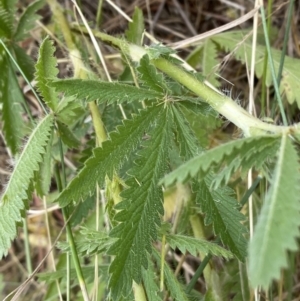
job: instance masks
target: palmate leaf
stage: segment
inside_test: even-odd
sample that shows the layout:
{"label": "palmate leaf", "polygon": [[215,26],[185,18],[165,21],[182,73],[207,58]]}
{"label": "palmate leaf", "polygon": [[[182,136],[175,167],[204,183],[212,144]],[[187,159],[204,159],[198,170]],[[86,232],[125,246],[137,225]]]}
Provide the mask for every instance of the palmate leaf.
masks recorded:
{"label": "palmate leaf", "polygon": [[7,251],[10,246],[11,242],[15,237],[17,233],[16,230],[16,223],[21,220],[21,211],[24,210],[24,205],[23,200],[27,198],[27,192],[30,182],[34,175],[34,172],[39,169],[39,164],[42,160],[42,156],[45,151],[45,145],[47,144],[53,124],[53,115],[49,115],[43,119],[32,133],[29,138],[14,168],[14,170],[1,198],[0,205],[0,259],[7,254]]}
{"label": "palmate leaf", "polygon": [[[251,164],[246,164],[244,170],[253,167],[249,165],[255,166],[256,162],[260,166],[263,160],[267,157],[270,152],[273,153],[277,143],[278,143],[278,136],[257,136],[242,139],[230,142],[209,150],[193,158],[166,176],[162,181],[167,186],[176,183],[182,183],[192,177],[199,175],[200,178],[204,178],[211,170],[212,166],[216,169],[221,167],[221,164],[227,163],[227,165],[231,164],[235,160],[240,160],[239,164],[235,164],[235,162],[226,169],[226,173],[222,173],[222,177],[217,178],[217,182],[212,182],[216,189],[218,184],[222,183],[223,179],[228,180],[231,174],[239,167],[243,168],[243,162],[247,163],[251,161]],[[264,153],[262,157],[259,157],[256,161],[256,154]]]}
{"label": "palmate leaf", "polygon": [[23,122],[21,114],[23,110],[22,109],[21,104],[23,100],[23,95],[20,90],[14,71],[8,60],[5,55],[0,63],[2,73],[0,83],[1,81],[1,86],[0,101],[3,105],[2,109],[3,131],[6,142],[8,146],[11,150],[14,155],[19,151],[20,143],[22,138]]}
{"label": "palmate leaf", "polygon": [[[282,78],[280,84],[280,91],[285,93],[290,104],[296,101],[299,108],[300,108],[300,83],[299,78],[300,60],[285,55],[285,63],[283,69]],[[252,49],[252,43],[251,39],[244,40],[241,46],[236,48],[245,37],[245,32],[241,31],[231,31],[233,32],[228,32],[217,35],[212,38],[215,42],[228,51],[236,50],[233,53],[235,57],[243,62],[247,59],[247,63],[251,61]],[[263,45],[256,45],[256,56],[255,71],[258,78],[260,78],[263,74],[265,50],[267,48]],[[275,70],[276,73],[278,73],[281,57],[281,50],[271,49]],[[266,85],[269,86],[272,84],[272,76],[269,68],[267,68]]]}
{"label": "palmate leaf", "polygon": [[57,62],[54,56],[55,49],[52,42],[47,38],[45,38],[40,47],[39,52],[39,57],[36,66],[36,73],[35,73],[37,84],[38,90],[42,96],[47,105],[55,112],[58,104],[58,97],[56,92],[54,88],[49,86],[49,80],[56,78],[58,73],[58,69],[56,68]]}
{"label": "palmate leaf", "polygon": [[187,251],[193,255],[194,256],[198,256],[196,255],[200,252],[205,253],[210,253],[216,256],[222,256],[227,259],[232,257],[232,253],[223,248],[218,245],[202,239],[199,239],[182,235],[174,234],[167,234],[166,239],[172,249],[174,249],[178,248],[183,254]]}
{"label": "palmate leaf", "polygon": [[300,167],[298,155],[289,137],[283,134],[276,165],[270,188],[258,219],[253,238],[250,243],[249,252],[249,276],[253,287],[261,286],[267,290],[273,279],[280,277],[280,269],[288,266],[286,254],[287,250],[294,251],[298,249],[296,239],[299,235],[300,218],[299,209],[299,197]]}
{"label": "palmate leaf", "polygon": [[69,184],[66,189],[62,192],[58,198],[58,201],[61,207],[67,206],[71,201],[78,201],[87,197],[90,193],[94,191],[97,183],[101,187],[105,182],[106,175],[111,179],[113,175],[113,172],[118,170],[137,147],[143,136],[152,123],[156,121],[157,116],[162,108],[161,106],[156,106],[142,112],[131,120],[125,120],[123,125],[117,128],[117,132],[113,132],[110,136],[112,140],[105,141],[101,147],[94,149],[94,156],[90,158],[85,162],[85,166],[73,180]]}
{"label": "palmate leaf", "polygon": [[116,206],[116,210],[121,210],[115,216],[115,220],[121,223],[111,230],[110,236],[120,238],[110,249],[109,253],[116,256],[110,267],[111,276],[109,285],[113,299],[117,300],[122,294],[126,296],[129,292],[131,288],[133,279],[136,283],[140,283],[142,279],[142,267],[147,268],[147,252],[151,252],[151,242],[157,239],[157,232],[156,228],[160,225],[160,215],[163,215],[163,207],[162,202],[163,198],[162,189],[158,185],[159,178],[164,174],[167,167],[169,140],[171,136],[171,113],[169,108],[162,109],[155,124],[155,128],[148,134],[152,137],[143,144],[143,148],[138,154],[138,159],[135,161],[136,165],[128,172],[131,176],[126,182],[127,189],[123,191],[121,195],[124,200]]}
{"label": "palmate leaf", "polygon": [[156,68],[150,63],[149,57],[148,55],[144,55],[140,61],[139,64],[140,64],[138,68],[137,69],[140,74],[140,78],[146,86],[147,86],[153,90],[158,91],[156,92],[162,93],[167,90],[167,88],[164,82],[164,79],[162,74],[157,72]]}
{"label": "palmate leaf", "polygon": [[106,82],[94,80],[68,79],[66,80],[60,80],[52,82],[51,86],[55,87],[58,91],[64,92],[66,96],[75,96],[80,99],[85,99],[89,102],[97,99],[99,104],[105,102],[109,103],[120,102],[118,103],[127,102],[149,100],[158,99],[162,98],[164,95],[155,91],[139,88],[125,84],[114,82]]}
{"label": "palmate leaf", "polygon": [[125,33],[125,35],[128,41],[134,44],[142,46],[142,39],[144,32],[144,22],[143,11],[137,7],[135,7],[135,10],[132,18],[133,20],[133,22],[129,22],[129,28]]}
{"label": "palmate leaf", "polygon": [[199,183],[195,183],[192,187],[196,194],[196,203],[200,204],[201,211],[205,216],[205,225],[210,225],[212,223],[215,234],[219,236],[221,240],[239,260],[244,261],[247,251],[247,242],[243,235],[248,232],[241,223],[245,218],[243,214],[239,212],[237,208],[238,204],[236,200],[232,196],[232,190],[227,187],[218,188],[217,190],[209,190],[213,177],[212,175],[207,175],[206,178]]}

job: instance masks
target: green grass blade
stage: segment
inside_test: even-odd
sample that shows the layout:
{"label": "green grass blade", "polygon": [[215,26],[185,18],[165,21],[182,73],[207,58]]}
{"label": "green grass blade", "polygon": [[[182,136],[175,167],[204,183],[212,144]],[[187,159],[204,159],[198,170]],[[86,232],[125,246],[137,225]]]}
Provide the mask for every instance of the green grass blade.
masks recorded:
{"label": "green grass blade", "polygon": [[299,235],[300,218],[299,209],[299,191],[300,175],[299,173],[300,167],[298,155],[289,137],[283,134],[271,186],[261,211],[249,249],[249,276],[253,287],[261,286],[267,289],[273,279],[280,277],[280,269],[288,266],[286,250],[298,250],[296,239]]}
{"label": "green grass blade", "polygon": [[27,193],[31,180],[34,176],[34,172],[39,169],[39,164],[42,160],[46,145],[50,136],[50,132],[53,124],[53,115],[49,115],[43,119],[35,129],[30,136],[15,166],[13,172],[9,181],[1,198],[0,205],[0,258],[7,254],[7,251],[10,246],[11,242],[17,234],[16,227],[17,222],[21,221],[21,212],[25,209],[24,200],[28,198]]}

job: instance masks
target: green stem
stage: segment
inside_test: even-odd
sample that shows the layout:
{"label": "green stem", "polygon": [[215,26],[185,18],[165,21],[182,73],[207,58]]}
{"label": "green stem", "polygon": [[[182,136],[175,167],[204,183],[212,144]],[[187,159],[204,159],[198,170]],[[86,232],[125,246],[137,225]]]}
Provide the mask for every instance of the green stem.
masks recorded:
{"label": "green stem", "polygon": [[264,7],[262,6],[260,7],[262,18],[262,22],[264,30],[265,39],[266,47],[268,52],[268,56],[271,72],[276,96],[280,110],[284,126],[288,126],[288,124],[283,105],[282,100],[280,94],[279,87],[277,83],[277,81],[274,64],[268,35],[267,28],[266,20],[265,16]]}
{"label": "green stem", "polygon": [[24,239],[25,248],[26,262],[27,270],[29,275],[31,275],[33,270],[32,269],[32,264],[30,252],[29,236],[28,231],[27,221],[24,217],[23,219],[23,223]]}
{"label": "green stem", "polygon": [[[267,87],[265,83],[266,83],[267,70],[268,60],[268,54],[267,49],[265,49],[264,60],[263,70],[262,83],[261,103],[261,112],[262,116],[266,116],[265,108],[266,96],[266,91]],[[267,25],[268,35],[269,35],[271,28],[271,20],[272,22],[271,13],[273,0],[268,0],[268,12],[267,10],[268,17],[267,21],[268,19]]]}
{"label": "green stem", "polygon": [[[193,214],[189,218],[193,233],[195,238],[202,239],[206,239],[204,232],[204,227],[203,220],[201,220],[199,215],[197,214]],[[210,265],[205,265],[205,267],[203,271],[204,273],[204,277],[207,289],[208,288],[212,288],[210,289],[215,290],[213,286],[212,275],[212,269]],[[205,253],[201,252],[200,253],[200,260],[204,260],[206,257]],[[197,281],[198,277],[196,280]]]}
{"label": "green stem", "polygon": [[286,52],[287,45],[289,36],[290,28],[292,17],[293,10],[294,4],[294,0],[290,0],[289,2],[288,13],[287,21],[284,38],[284,42],[282,48],[280,63],[277,78],[277,84],[279,85],[280,83],[283,69]]}
{"label": "green stem", "polygon": [[199,80],[192,74],[187,72],[178,66],[174,65],[165,59],[161,58],[152,61],[152,63],[159,69],[168,75],[173,79],[180,83],[192,91],[216,110],[242,130],[246,136],[250,136],[266,134],[280,134],[288,129],[288,128],[265,123],[249,114],[249,113],[228,97],[215,91]]}
{"label": "green stem", "polygon": [[[50,7],[56,20],[59,25],[69,51],[69,56],[72,62],[74,69],[74,77],[82,78],[83,79],[88,78],[88,72],[86,67],[83,62],[82,56],[75,43],[73,37],[72,32],[69,25],[67,20],[64,15],[61,7],[56,0],[47,0]],[[107,139],[106,133],[101,117],[99,110],[95,101],[89,103],[89,107],[92,117],[93,123],[95,130],[98,143],[100,144]]]}

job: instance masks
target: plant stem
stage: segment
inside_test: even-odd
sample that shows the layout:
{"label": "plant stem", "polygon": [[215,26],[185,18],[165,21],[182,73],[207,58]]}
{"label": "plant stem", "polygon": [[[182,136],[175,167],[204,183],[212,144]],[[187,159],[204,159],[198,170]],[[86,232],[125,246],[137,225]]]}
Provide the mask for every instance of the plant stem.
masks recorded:
{"label": "plant stem", "polygon": [[264,30],[265,39],[266,47],[268,52],[268,56],[269,62],[270,67],[273,80],[274,87],[276,94],[276,96],[280,110],[282,119],[285,126],[288,126],[288,124],[283,105],[282,100],[280,95],[279,86],[278,87],[277,81],[274,64],[272,56],[270,44],[267,29],[267,27],[265,15],[263,4],[262,4],[260,8],[262,17],[262,22]]}
{"label": "plant stem", "polygon": [[[62,208],[63,216],[66,223],[66,227],[67,237],[70,247],[73,260],[78,280],[80,286],[84,301],[89,301],[89,298],[85,282],[82,271],[74,239],[71,227],[69,223],[67,222],[69,218],[68,213],[68,209],[69,208],[66,207]],[[59,171],[58,166],[56,166],[56,176],[58,188],[59,191],[62,191],[64,187],[65,189],[66,183],[66,176],[64,164],[64,159],[63,155],[62,142],[63,141],[59,140],[60,152],[61,161],[62,167],[62,171],[63,175],[62,179],[61,179]],[[71,275],[67,275],[68,278]]]}
{"label": "plant stem", "polygon": [[30,253],[30,249],[29,238],[27,222],[26,218],[23,218],[23,222],[24,240],[25,247],[26,263],[27,271],[30,276],[32,273],[32,263]]}
{"label": "plant stem", "polygon": [[245,136],[252,136],[266,134],[280,134],[286,130],[286,127],[277,126],[265,123],[251,115],[230,98],[217,92],[210,88],[200,81],[192,74],[187,72],[180,67],[173,64],[162,57],[151,62],[159,69],[181,84],[188,88],[214,108],[217,111],[224,116],[242,130]]}
{"label": "plant stem", "polygon": [[[73,65],[74,69],[74,77],[81,78],[83,79],[88,78],[88,68],[84,65],[83,60],[81,54],[76,45],[73,39],[72,33],[67,20],[64,15],[61,7],[56,0],[47,0],[48,3],[52,11],[54,16],[57,20],[57,24],[59,24],[67,46],[69,51],[69,55]],[[107,140],[106,132],[96,102],[89,102],[89,109],[91,113],[94,127],[99,145],[101,145],[103,141]]]}

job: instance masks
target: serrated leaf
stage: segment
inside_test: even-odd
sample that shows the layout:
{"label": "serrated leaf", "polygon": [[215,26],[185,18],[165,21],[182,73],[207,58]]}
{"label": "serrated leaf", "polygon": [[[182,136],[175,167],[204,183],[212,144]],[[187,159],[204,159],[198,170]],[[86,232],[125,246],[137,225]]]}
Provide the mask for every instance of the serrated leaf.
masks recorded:
{"label": "serrated leaf", "polygon": [[[244,161],[251,159],[251,163],[255,164],[255,154],[265,149],[268,154],[269,150],[268,147],[273,148],[278,140],[278,136],[257,136],[255,137],[250,137],[230,142],[209,150],[193,158],[166,176],[164,178],[161,182],[168,186],[175,183],[182,183],[192,177],[199,175],[200,178],[204,178],[208,174],[212,167],[219,168],[223,163],[229,164],[234,160],[238,160],[239,158]],[[240,166],[234,165],[227,169],[228,173],[234,171]],[[224,176],[228,180],[225,173],[222,179],[219,178],[217,184],[223,181]],[[243,168],[242,160],[241,162],[240,167]]]}
{"label": "serrated leaf", "polygon": [[65,124],[57,120],[56,122],[57,124],[59,135],[65,145],[66,144],[68,147],[72,148],[76,148],[80,143],[79,141],[72,132],[70,128]]}
{"label": "serrated leaf", "polygon": [[13,172],[0,201],[0,258],[7,254],[7,251],[10,246],[11,242],[15,237],[17,233],[16,230],[16,223],[21,220],[21,212],[24,208],[24,199],[27,199],[27,190],[34,175],[34,172],[39,169],[39,164],[42,160],[42,156],[45,152],[45,146],[49,138],[51,129],[53,124],[53,116],[48,114],[39,124],[32,133],[16,164]]}
{"label": "serrated leaf", "polygon": [[172,249],[174,249],[178,248],[183,254],[187,251],[193,255],[194,256],[198,256],[196,255],[200,252],[205,253],[210,253],[216,256],[221,256],[227,259],[228,259],[232,257],[232,253],[223,248],[218,245],[202,239],[199,239],[182,235],[176,234],[168,234],[166,237],[166,241],[168,242]]}
{"label": "serrated leaf", "polygon": [[37,84],[38,90],[42,96],[47,105],[55,112],[58,104],[58,97],[56,92],[53,87],[49,86],[49,80],[52,80],[56,78],[58,73],[58,69],[56,68],[57,62],[54,56],[55,49],[52,42],[46,37],[42,43],[39,50],[39,57],[36,66],[35,65],[36,71],[36,75],[35,73]]}
{"label": "serrated leaf", "polygon": [[300,168],[299,159],[296,151],[289,137],[283,134],[276,165],[270,188],[258,219],[253,238],[250,243],[249,252],[249,276],[253,287],[261,286],[267,290],[273,279],[280,277],[280,269],[288,266],[286,254],[288,250],[298,250],[296,239],[299,235],[300,218],[299,209],[299,188],[300,176],[299,172]]}
{"label": "serrated leaf", "polygon": [[184,159],[185,160],[189,159],[195,156],[201,152],[201,148],[199,146],[196,138],[189,124],[186,119],[185,119],[181,110],[179,106],[174,105],[172,108],[173,113],[174,117],[175,133],[175,135],[177,139],[177,143],[179,148],[180,154]]}
{"label": "serrated leaf", "polygon": [[114,82],[105,82],[93,80],[68,79],[66,80],[60,80],[52,82],[51,86],[55,87],[58,91],[64,92],[66,96],[75,96],[79,99],[85,99],[87,102],[97,100],[99,104],[104,102],[111,103],[117,102],[119,103],[128,102],[159,99],[164,95],[155,91],[139,88],[125,84],[118,83]]}
{"label": "serrated leaf", "polygon": [[66,189],[62,192],[57,200],[62,208],[63,207],[74,201],[78,202],[78,200],[86,198],[93,190],[94,192],[97,182],[100,187],[104,184],[106,175],[110,178],[113,176],[113,172],[118,170],[137,147],[145,132],[156,119],[159,112],[162,109],[159,105],[148,109],[147,111],[142,111],[141,114],[131,120],[125,120],[123,125],[117,128],[118,132],[113,132],[110,136],[112,140],[105,141],[101,147],[94,149],[94,156],[90,158],[85,162],[85,166],[75,178],[70,183]]}
{"label": "serrated leaf", "polygon": [[[105,233],[90,229],[86,228],[82,228],[80,232],[80,238],[76,240],[76,250],[80,256],[83,256],[96,254],[100,254],[106,251],[116,240],[115,238],[111,238]],[[68,242],[59,242],[58,247],[64,252],[71,252],[70,246]]]}
{"label": "serrated leaf", "polygon": [[[298,108],[300,108],[300,83],[299,78],[300,60],[285,55],[284,68],[283,66],[282,78],[280,84],[280,91],[285,93],[289,103],[297,102]],[[245,37],[245,32],[241,31],[234,31],[230,32],[226,32],[215,36],[212,39],[222,47],[227,50],[233,53],[235,57],[243,62],[247,59],[247,63],[251,61],[252,51],[252,41],[249,39],[245,40],[241,46],[237,48],[237,47]],[[255,71],[258,78],[262,76],[264,67],[265,45],[256,45],[256,56]],[[271,51],[276,74],[278,73],[281,57],[281,51],[271,48]],[[272,76],[269,68],[267,68],[266,85],[269,86],[272,84]]]}
{"label": "serrated leaf", "polygon": [[19,21],[14,35],[14,39],[15,41],[19,41],[27,37],[30,30],[35,26],[35,22],[41,17],[36,14],[36,12],[41,8],[42,8],[46,1],[42,0],[38,0],[36,1],[31,3],[27,6],[25,10],[21,16]]}
{"label": "serrated leaf", "polygon": [[73,97],[64,97],[59,103],[56,111],[56,115],[58,120],[65,124],[71,125],[78,121],[81,115],[82,116],[85,112],[83,106],[81,102]]}
{"label": "serrated leaf", "polygon": [[215,67],[218,65],[217,56],[216,44],[209,39],[206,39],[203,46],[203,51],[202,64],[201,62],[202,67],[203,75],[206,76],[208,81],[216,87],[220,86],[220,84],[217,79],[215,72],[216,72]]}
{"label": "serrated leaf", "polygon": [[[95,208],[95,197],[93,196],[89,196],[83,201],[77,204],[76,203],[76,208],[75,208],[70,220],[70,224],[74,227],[78,225],[82,222],[82,220],[87,218],[89,216],[89,212],[93,209]],[[73,208],[70,205],[71,209],[70,211],[71,213]]]}
{"label": "serrated leaf", "polygon": [[157,284],[158,280],[157,278],[158,278],[155,272],[153,263],[150,258],[150,256],[148,256],[148,269],[146,270],[143,269],[142,273],[143,281],[144,286],[147,298],[147,301],[161,301],[163,300],[161,294],[159,293],[159,289]]}
{"label": "serrated leaf", "polygon": [[21,115],[23,111],[21,105],[22,101],[24,101],[23,96],[21,92],[16,78],[15,73],[11,65],[8,61],[6,57],[4,57],[1,63],[2,76],[1,83],[1,87],[2,93],[0,93],[0,101],[3,105],[2,109],[3,131],[6,142],[8,146],[11,150],[13,154],[16,154],[19,150],[20,145],[22,137],[23,124],[22,115]]}
{"label": "serrated leaf", "polygon": [[32,81],[34,74],[35,69],[34,68],[34,62],[32,58],[28,55],[27,54],[25,50],[14,43],[15,44],[12,44],[13,51],[15,55],[16,60],[19,66],[29,81]]}
{"label": "serrated leaf", "polygon": [[217,77],[215,73],[216,71],[215,67],[218,65],[217,54],[216,44],[210,39],[206,39],[201,46],[197,47],[189,56],[187,60],[188,63],[195,68],[199,66],[202,70],[202,74],[213,86],[218,87],[220,86],[220,82],[217,79]]}
{"label": "serrated leaf", "polygon": [[213,178],[212,175],[208,175],[205,179],[199,183],[194,184],[192,188],[196,193],[196,202],[200,205],[201,211],[205,216],[205,225],[210,225],[212,223],[215,234],[219,236],[221,240],[239,260],[244,261],[247,253],[246,249],[247,247],[247,242],[243,235],[248,232],[241,223],[245,218],[243,214],[239,212],[237,208],[238,204],[236,200],[231,196],[232,192],[228,187],[220,188],[216,190],[210,190],[209,187]]}
{"label": "serrated leaf", "polygon": [[13,34],[13,24],[15,16],[14,12],[15,8],[16,0],[1,0],[0,3],[0,37],[11,38]]}
{"label": "serrated leaf", "polygon": [[157,72],[156,68],[150,62],[149,57],[150,56],[147,55],[143,56],[139,63],[140,64],[137,69],[137,70],[140,74],[141,79],[144,83],[146,85],[151,89],[156,91],[160,93],[163,93],[167,88],[164,82],[164,79],[162,74]]}
{"label": "serrated leaf", "polygon": [[[168,290],[173,300],[188,301],[189,301],[187,295],[184,290],[182,285],[179,282],[174,275],[174,273],[170,268],[166,262],[164,264],[164,279]],[[157,265],[160,270],[161,268],[161,257],[157,250],[153,248],[153,256]]]}
{"label": "serrated leaf", "polygon": [[47,195],[49,192],[50,187],[51,183],[51,175],[52,171],[51,164],[51,159],[52,159],[51,155],[53,136],[53,132],[52,130],[50,138],[47,143],[45,150],[45,154],[44,154],[42,162],[40,163],[40,167],[38,171],[37,170],[35,178],[36,190],[37,194],[42,197]]}
{"label": "serrated leaf", "polygon": [[163,196],[161,187],[158,187],[158,182],[160,178],[164,173],[167,167],[169,140],[171,136],[171,116],[169,108],[164,109],[162,107],[155,124],[155,128],[148,134],[152,137],[143,144],[143,149],[138,153],[138,157],[133,168],[128,172],[131,176],[125,183],[128,188],[121,193],[123,200],[116,206],[116,210],[122,210],[115,215],[115,220],[121,223],[111,230],[110,236],[120,238],[110,249],[109,253],[116,256],[110,267],[111,278],[109,284],[113,298],[116,299],[123,294],[126,296],[129,292],[132,285],[132,280],[139,284],[142,276],[142,267],[147,268],[147,252],[151,252],[151,242],[157,238],[157,232],[156,227],[160,225],[160,216],[163,215],[163,207],[162,202]]}
{"label": "serrated leaf", "polygon": [[128,24],[129,29],[125,32],[125,35],[128,41],[134,44],[142,46],[142,39],[144,31],[144,22],[143,11],[137,7],[135,7],[135,10],[132,18],[133,20],[133,22],[129,22],[129,26]]}

